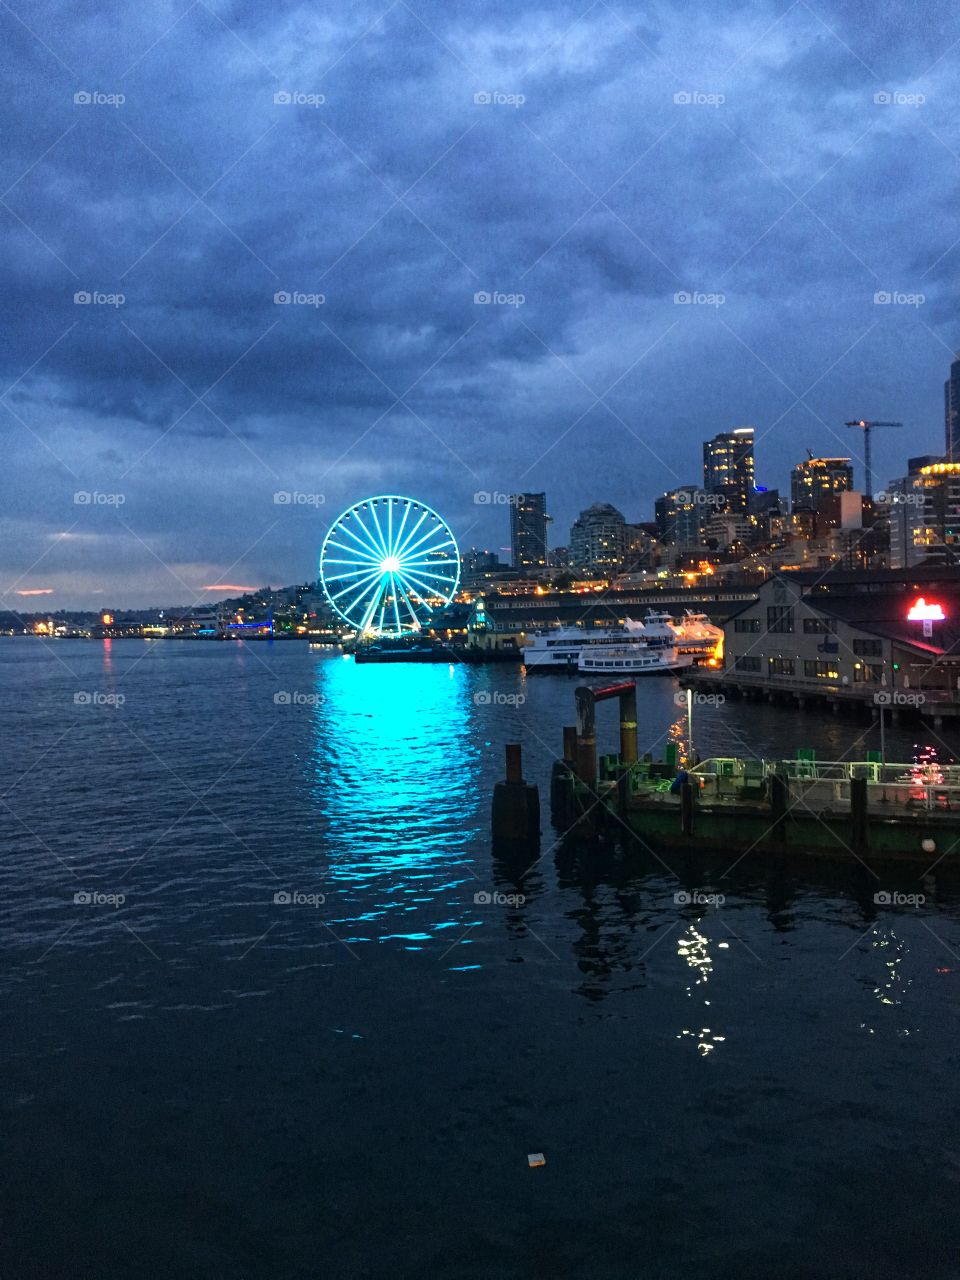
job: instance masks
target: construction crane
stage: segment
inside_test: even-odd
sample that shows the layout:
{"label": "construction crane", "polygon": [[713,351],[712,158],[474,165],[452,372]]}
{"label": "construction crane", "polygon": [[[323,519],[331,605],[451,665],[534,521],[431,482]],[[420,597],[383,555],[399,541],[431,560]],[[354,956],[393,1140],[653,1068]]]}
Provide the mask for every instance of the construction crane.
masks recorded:
{"label": "construction crane", "polygon": [[871,437],[873,428],[899,428],[903,426],[903,422],[877,421],[860,420],[847,421],[844,426],[862,429],[864,439],[864,475],[865,483],[864,496],[868,499],[872,499]]}

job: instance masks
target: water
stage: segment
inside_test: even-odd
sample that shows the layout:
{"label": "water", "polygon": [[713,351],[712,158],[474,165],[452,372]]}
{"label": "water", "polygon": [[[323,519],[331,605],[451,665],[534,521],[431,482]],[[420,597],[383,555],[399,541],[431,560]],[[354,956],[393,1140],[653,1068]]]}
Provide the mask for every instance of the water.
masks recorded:
{"label": "water", "polygon": [[[4,937],[2,1276],[286,1278],[411,1276],[768,1277],[956,1276],[956,1088],[960,995],[960,883],[942,865],[922,876],[821,862],[662,857],[626,842],[601,849],[564,846],[549,826],[547,781],[576,682],[497,668],[368,665],[290,645],[0,640],[3,787],[0,913]],[[854,721],[737,703],[697,711],[699,751],[790,755],[799,744],[858,759],[877,733]],[[488,842],[490,792],[510,740],[523,741],[525,774],[540,783],[545,812],[541,855],[494,861]],[[684,728],[670,679],[640,684],[641,746],[658,752]],[[888,728],[888,755],[960,754],[948,734]],[[921,906],[875,907],[876,889],[924,895]],[[601,747],[615,746],[614,707],[600,708]],[[696,891],[725,901],[684,906],[674,895]]]}

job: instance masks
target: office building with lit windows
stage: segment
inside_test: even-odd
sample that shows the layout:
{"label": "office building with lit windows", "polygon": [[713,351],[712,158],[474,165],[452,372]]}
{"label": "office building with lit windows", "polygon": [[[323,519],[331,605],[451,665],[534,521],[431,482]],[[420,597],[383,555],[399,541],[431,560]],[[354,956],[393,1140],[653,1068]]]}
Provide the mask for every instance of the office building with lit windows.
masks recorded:
{"label": "office building with lit windows", "polygon": [[513,568],[521,573],[547,568],[548,560],[547,537],[547,517],[545,493],[518,493],[511,496],[511,551]]}
{"label": "office building with lit windows", "polygon": [[730,512],[747,514],[755,482],[754,427],[741,427],[728,432],[723,432],[703,443],[703,462],[704,488],[709,495],[723,498],[722,506]]}

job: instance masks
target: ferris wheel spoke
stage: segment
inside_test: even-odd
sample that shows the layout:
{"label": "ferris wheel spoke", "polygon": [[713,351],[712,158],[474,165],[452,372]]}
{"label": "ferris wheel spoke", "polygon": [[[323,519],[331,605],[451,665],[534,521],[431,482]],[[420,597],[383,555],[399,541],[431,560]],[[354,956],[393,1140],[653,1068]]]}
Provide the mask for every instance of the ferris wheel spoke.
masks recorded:
{"label": "ferris wheel spoke", "polygon": [[378,583],[374,588],[363,614],[358,629],[361,633],[368,630],[377,605],[379,601],[382,588],[382,584]]}
{"label": "ferris wheel spoke", "polygon": [[405,540],[401,545],[398,540],[395,552],[398,558],[403,556],[406,552],[410,544],[411,540],[415,535],[420,527],[427,518],[430,513],[424,508],[419,518],[407,535]]}
{"label": "ferris wheel spoke", "polygon": [[403,532],[409,515],[413,505],[407,501],[404,505],[399,527],[393,539],[394,554],[396,554],[398,549],[402,544]]}
{"label": "ferris wheel spoke", "polygon": [[355,593],[353,598],[343,608],[343,612],[352,623],[352,611],[360,607],[360,602],[366,598],[368,592],[375,594],[378,588],[379,573],[375,573],[366,581],[360,584],[353,584],[348,590]]}
{"label": "ferris wheel spoke", "polygon": [[347,520],[342,519],[332,528],[331,533],[344,534],[353,539],[366,555],[373,557],[378,554],[375,544],[369,539],[369,535],[365,527],[361,525],[364,531],[364,538],[349,524]]}
{"label": "ferris wheel spoke", "polygon": [[399,587],[394,575],[391,574],[392,595],[394,616],[396,625],[396,630],[398,635],[402,634],[402,627],[399,613],[398,598]]}
{"label": "ferris wheel spoke", "polygon": [[[379,575],[379,570],[371,572],[369,571],[364,571],[364,580],[360,582],[355,582],[351,583],[330,597],[332,601],[338,599],[344,595],[362,588],[373,582]],[[332,580],[331,585],[337,586],[347,577],[351,577],[356,575],[342,575]]]}
{"label": "ferris wheel spoke", "polygon": [[[336,570],[331,572],[330,576],[332,580],[338,580],[344,578],[376,572],[379,572],[379,566],[368,563],[362,567],[349,572]],[[324,562],[324,567],[331,565],[357,565],[357,559],[348,560],[327,558]]]}
{"label": "ferris wheel spoke", "polygon": [[392,554],[389,549],[389,542],[384,537],[375,506],[371,506],[371,517],[375,526],[380,546],[382,547],[382,558],[387,558]]}
{"label": "ferris wheel spoke", "polygon": [[407,609],[411,616],[414,630],[421,630],[421,621],[405,589],[405,585],[401,579],[400,591]]}
{"label": "ferris wheel spoke", "polygon": [[447,534],[442,530],[431,528],[414,541],[408,540],[404,547],[398,554],[405,557],[415,552],[421,555],[427,548],[419,549],[424,544],[429,544],[432,539],[439,539],[438,547],[447,541]]}
{"label": "ferris wheel spoke", "polygon": [[362,557],[374,562],[379,560],[379,554],[366,546],[351,529],[341,530],[357,540],[357,546],[349,546],[339,542],[328,540],[327,545],[334,547],[356,557]]}
{"label": "ferris wheel spoke", "polygon": [[355,511],[354,516],[369,542],[375,556],[379,556],[382,560],[384,554],[382,545],[378,546],[377,540],[370,531],[360,516],[359,512]]}
{"label": "ferris wheel spoke", "polygon": [[438,595],[444,594],[437,591],[427,583],[418,581],[416,577],[404,569],[400,571],[408,588],[413,587],[415,593],[423,600],[425,605],[428,598],[434,598]]}

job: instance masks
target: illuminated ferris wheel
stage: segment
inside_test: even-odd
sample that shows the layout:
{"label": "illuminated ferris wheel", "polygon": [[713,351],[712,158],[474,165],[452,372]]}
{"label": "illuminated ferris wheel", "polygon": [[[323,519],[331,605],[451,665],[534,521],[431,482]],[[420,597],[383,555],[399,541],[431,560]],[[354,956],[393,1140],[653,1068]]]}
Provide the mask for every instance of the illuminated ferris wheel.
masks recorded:
{"label": "illuminated ferris wheel", "polygon": [[403,496],[379,496],[360,501],[341,514],[329,529],[320,553],[320,580],[331,607],[359,634],[400,635],[420,631],[435,609],[447,606],[453,598],[459,581],[460,559],[456,541],[447,523],[428,506]]}

